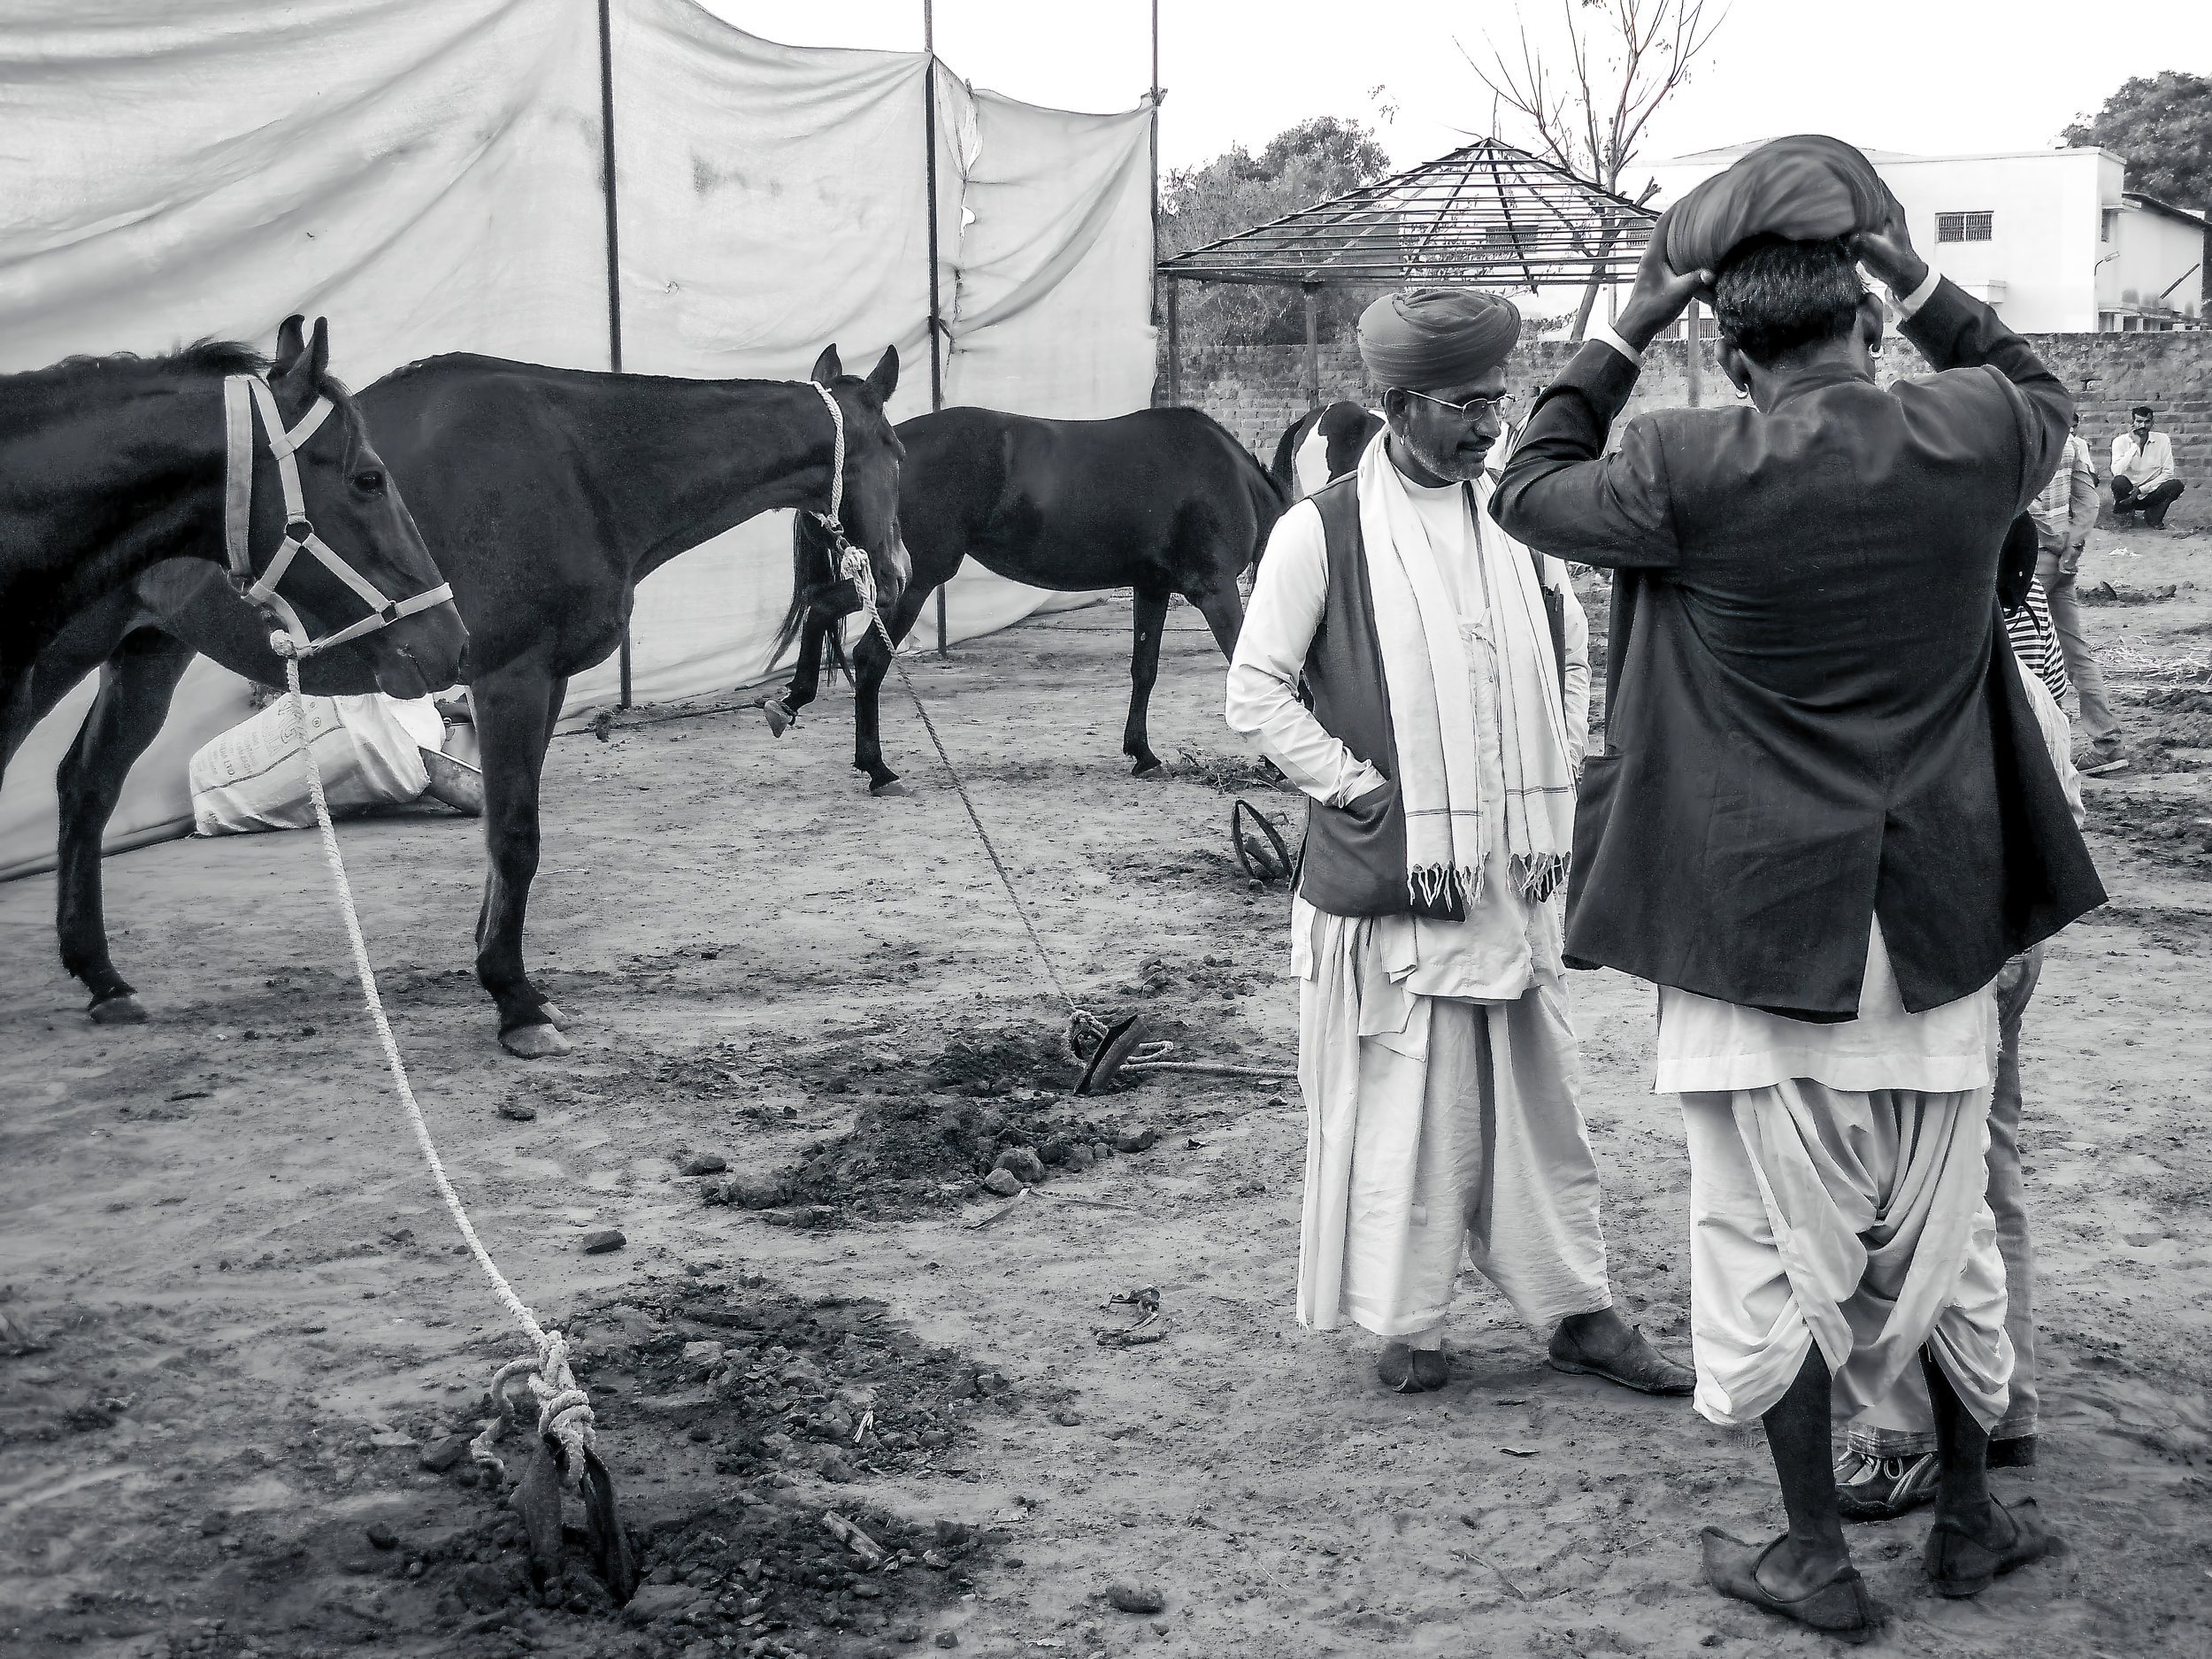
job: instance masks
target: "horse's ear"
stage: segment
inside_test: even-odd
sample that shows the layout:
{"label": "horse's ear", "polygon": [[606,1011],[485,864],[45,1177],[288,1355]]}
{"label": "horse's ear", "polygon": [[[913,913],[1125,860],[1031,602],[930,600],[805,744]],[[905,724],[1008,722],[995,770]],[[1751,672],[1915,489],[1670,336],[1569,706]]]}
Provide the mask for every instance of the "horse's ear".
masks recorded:
{"label": "horse's ear", "polygon": [[278,332],[276,350],[272,365],[273,372],[280,374],[289,370],[305,350],[303,330],[304,318],[298,314],[292,314],[281,323]]}
{"label": "horse's ear", "polygon": [[866,384],[880,403],[887,406],[897,386],[900,363],[895,346],[888,346],[866,379]]}
{"label": "horse's ear", "polygon": [[841,362],[836,346],[833,342],[825,348],[816,361],[810,372],[810,379],[817,384],[826,386],[842,374]]}
{"label": "horse's ear", "polygon": [[315,322],[309,349],[309,376],[311,384],[320,384],[328,373],[329,345],[327,319],[319,317]]}

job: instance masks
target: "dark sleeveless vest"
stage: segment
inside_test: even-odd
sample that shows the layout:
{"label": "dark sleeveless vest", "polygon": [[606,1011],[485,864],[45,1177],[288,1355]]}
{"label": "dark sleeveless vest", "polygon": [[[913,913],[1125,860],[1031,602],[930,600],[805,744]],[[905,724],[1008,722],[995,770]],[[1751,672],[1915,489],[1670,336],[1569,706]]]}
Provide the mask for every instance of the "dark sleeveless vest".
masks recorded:
{"label": "dark sleeveless vest", "polygon": [[[1333,482],[1310,497],[1323,522],[1328,583],[1323,616],[1304,665],[1304,680],[1312,710],[1319,723],[1357,758],[1374,765],[1392,785],[1380,799],[1338,808],[1310,800],[1307,830],[1299,861],[1297,891],[1316,910],[1344,917],[1371,917],[1417,912],[1455,921],[1464,920],[1464,905],[1455,897],[1417,905],[1406,877],[1406,826],[1402,803],[1394,780],[1399,767],[1360,522],[1356,472]],[[1556,662],[1564,681],[1564,596],[1541,581],[1541,556],[1534,553]]]}

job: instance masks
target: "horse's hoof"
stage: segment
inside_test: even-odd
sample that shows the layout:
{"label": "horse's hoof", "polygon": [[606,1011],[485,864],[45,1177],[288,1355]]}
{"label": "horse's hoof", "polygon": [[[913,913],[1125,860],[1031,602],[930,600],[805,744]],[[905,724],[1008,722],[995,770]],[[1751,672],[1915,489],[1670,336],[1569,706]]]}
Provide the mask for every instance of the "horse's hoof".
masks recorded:
{"label": "horse's hoof", "polygon": [[134,993],[126,993],[94,1002],[87,1010],[93,1022],[101,1025],[126,1025],[146,1023],[149,1015]]}
{"label": "horse's hoof", "polygon": [[501,1044],[510,1054],[527,1059],[546,1057],[568,1052],[570,1046],[557,1028],[549,1024],[534,1024],[517,1027],[500,1034]]}
{"label": "horse's hoof", "polygon": [[1166,776],[1166,769],[1164,764],[1156,759],[1148,761],[1140,760],[1133,766],[1132,776],[1140,779],[1152,779]]}
{"label": "horse's hoof", "polygon": [[547,1001],[541,1003],[539,1012],[542,1021],[558,1030],[565,1030],[569,1021],[562,1010],[554,1002]]}
{"label": "horse's hoof", "polygon": [[881,782],[870,784],[870,792],[872,796],[882,797],[904,796],[909,793],[901,780],[893,778]]}
{"label": "horse's hoof", "polygon": [[772,735],[779,738],[789,729],[795,718],[788,704],[777,700],[771,700],[762,704],[762,711]]}

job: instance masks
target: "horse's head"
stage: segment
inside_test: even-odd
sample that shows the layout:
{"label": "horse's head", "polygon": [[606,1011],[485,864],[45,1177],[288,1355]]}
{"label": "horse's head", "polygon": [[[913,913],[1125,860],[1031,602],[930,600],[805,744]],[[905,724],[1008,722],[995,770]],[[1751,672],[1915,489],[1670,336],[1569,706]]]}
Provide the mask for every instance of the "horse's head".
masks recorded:
{"label": "horse's head", "polygon": [[[332,411],[296,450],[301,513],[314,536],[378,597],[309,550],[292,557],[274,587],[277,594],[311,623],[315,637],[342,633],[386,612],[401,613],[357,636],[354,641],[373,667],[379,687],[395,696],[411,697],[453,684],[462,677],[468,634],[449,598],[409,613],[405,603],[442,588],[444,582],[348,390],[328,373],[329,341],[326,322],[319,319],[309,340],[297,316],[284,322],[267,380],[279,416],[288,431],[325,398]],[[245,548],[258,577],[290,533],[307,534],[288,510],[279,462],[265,434],[249,415],[253,480]]]}
{"label": "horse's head", "polygon": [[[895,348],[887,348],[866,378],[844,374],[835,345],[825,349],[812,368],[810,379],[834,398],[842,415],[845,457],[840,517],[846,539],[866,553],[873,573],[878,608],[887,611],[900,598],[911,577],[911,567],[902,537],[899,515],[900,467],[904,450],[885,412],[897,383],[899,362]],[[810,512],[802,512],[797,520],[801,567],[827,572],[823,602],[835,608],[826,594],[838,585],[837,554],[824,527]]]}

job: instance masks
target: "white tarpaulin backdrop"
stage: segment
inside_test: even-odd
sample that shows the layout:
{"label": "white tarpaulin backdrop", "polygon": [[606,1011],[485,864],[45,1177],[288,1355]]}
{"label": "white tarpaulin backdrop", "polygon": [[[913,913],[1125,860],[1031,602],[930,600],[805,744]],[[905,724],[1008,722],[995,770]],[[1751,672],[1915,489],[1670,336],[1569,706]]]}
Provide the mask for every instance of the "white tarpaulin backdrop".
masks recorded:
{"label": "white tarpaulin backdrop", "polygon": [[[0,19],[0,125],[8,157],[8,211],[0,221],[0,371],[35,368],[75,352],[162,351],[202,336],[267,343],[289,312],[330,317],[335,371],[358,387],[411,360],[457,349],[575,368],[609,366],[597,13],[588,0],[18,0]],[[903,362],[895,419],[928,410],[928,230],[923,132],[927,59],[918,54],[783,48],[740,33],[686,0],[614,0],[613,52],[624,368],[696,377],[799,377],[832,341],[856,373],[895,344]],[[941,64],[936,72],[940,284],[948,341],[945,402],[1091,419],[1145,406],[1153,379],[1147,108],[1104,117],[1043,110],[964,86]],[[634,695],[645,702],[697,695],[762,679],[790,588],[788,515],[775,513],[668,565],[641,587],[633,625]],[[184,762],[195,748],[247,713],[244,684],[202,660],[185,680],[168,727],[137,767],[111,828],[111,848],[189,828]],[[33,734],[0,790],[0,879],[51,861],[54,769],[89,704],[89,681]],[[952,637],[972,638],[1030,614],[1046,597],[968,566],[949,589]],[[613,658],[573,680],[569,716],[615,698]]]}

